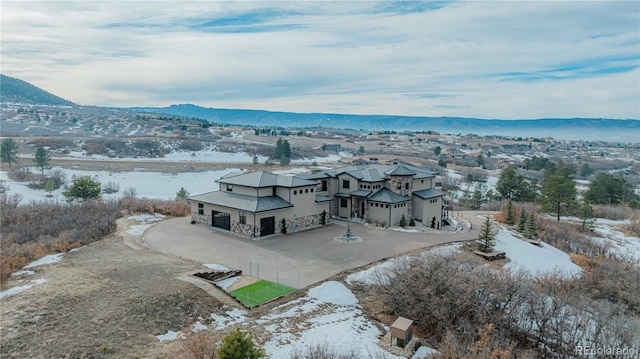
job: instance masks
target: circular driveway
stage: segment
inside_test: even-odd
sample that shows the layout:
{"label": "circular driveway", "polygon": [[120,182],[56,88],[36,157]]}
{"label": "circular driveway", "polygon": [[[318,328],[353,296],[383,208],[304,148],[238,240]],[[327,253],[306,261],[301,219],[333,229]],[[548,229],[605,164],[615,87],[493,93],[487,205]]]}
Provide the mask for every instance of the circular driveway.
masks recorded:
{"label": "circular driveway", "polygon": [[370,228],[358,223],[351,223],[351,231],[365,240],[357,243],[342,243],[333,239],[346,231],[347,223],[332,223],[320,228],[255,241],[239,237],[202,225],[191,225],[189,217],[176,218],[156,223],[145,232],[143,239],[150,247],[164,253],[200,262],[204,264],[218,264],[233,269],[242,269],[244,274],[280,283],[297,288],[302,288],[321,281],[347,269],[363,266],[379,260],[395,256],[418,249],[451,242],[471,240],[477,238],[481,220],[475,215],[479,212],[465,212],[464,216],[471,220],[472,230],[465,226],[463,231],[457,233],[442,231],[435,233],[411,233],[389,230]]}

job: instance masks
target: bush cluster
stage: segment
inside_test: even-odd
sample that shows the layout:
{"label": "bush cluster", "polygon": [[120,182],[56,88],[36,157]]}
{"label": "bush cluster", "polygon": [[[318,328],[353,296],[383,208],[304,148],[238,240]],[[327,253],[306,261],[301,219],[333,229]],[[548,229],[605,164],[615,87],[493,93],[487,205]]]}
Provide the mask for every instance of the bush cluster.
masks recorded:
{"label": "bush cluster", "polygon": [[[443,358],[463,358],[478,357],[480,349],[489,351],[481,357],[521,358],[526,357],[568,357],[582,343],[598,343],[603,346],[620,347],[638,347],[640,343],[640,319],[637,313],[637,300],[632,293],[637,293],[640,270],[636,265],[605,261],[592,265],[598,269],[580,278],[568,279],[558,275],[535,278],[524,272],[495,270],[466,253],[451,255],[431,255],[416,259],[409,265],[398,268],[375,289],[383,300],[386,313],[414,319],[417,327],[429,342],[436,345]],[[627,272],[622,277],[613,275],[623,269]]]}
{"label": "bush cluster", "polygon": [[0,210],[2,214],[0,230],[0,244],[2,251],[0,258],[1,281],[3,284],[11,274],[26,264],[48,253],[63,251],[93,242],[114,231],[116,227],[116,221],[120,216],[119,205],[113,202],[97,203],[84,203],[80,205],[73,205],[65,203],[35,202],[18,206],[19,200],[3,194],[0,198]]}

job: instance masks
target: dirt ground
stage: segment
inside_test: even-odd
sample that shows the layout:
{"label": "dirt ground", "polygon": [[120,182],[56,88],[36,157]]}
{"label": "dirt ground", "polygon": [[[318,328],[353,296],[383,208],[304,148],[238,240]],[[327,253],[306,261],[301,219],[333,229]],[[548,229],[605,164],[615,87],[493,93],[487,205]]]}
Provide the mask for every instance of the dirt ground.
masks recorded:
{"label": "dirt ground", "polygon": [[[33,268],[37,274],[12,279],[16,285],[21,285],[20,280],[46,279],[45,283],[37,285],[21,293],[3,298],[0,310],[0,358],[165,358],[176,343],[160,342],[155,336],[182,329],[196,322],[199,317],[207,318],[210,314],[222,312],[222,304],[234,305],[233,300],[225,300],[225,295],[208,284],[187,275],[203,269],[202,264],[158,253],[148,249],[126,232],[127,219],[120,219],[118,233],[79,250],[66,253],[60,262]],[[210,295],[220,296],[223,302]]]}

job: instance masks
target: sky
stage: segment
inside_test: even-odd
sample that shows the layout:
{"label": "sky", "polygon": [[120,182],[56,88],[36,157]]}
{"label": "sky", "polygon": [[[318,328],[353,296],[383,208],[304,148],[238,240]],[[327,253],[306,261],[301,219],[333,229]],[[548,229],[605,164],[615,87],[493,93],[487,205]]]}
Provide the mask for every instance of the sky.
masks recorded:
{"label": "sky", "polygon": [[167,106],[171,104],[191,103],[207,107],[255,109],[278,111],[429,116],[452,116],[499,119],[570,117],[640,119],[640,3],[636,1],[516,1],[426,2],[403,0],[390,2],[372,1],[220,1],[168,2],[146,1],[1,2],[1,73],[16,77],[78,104],[106,106]]}

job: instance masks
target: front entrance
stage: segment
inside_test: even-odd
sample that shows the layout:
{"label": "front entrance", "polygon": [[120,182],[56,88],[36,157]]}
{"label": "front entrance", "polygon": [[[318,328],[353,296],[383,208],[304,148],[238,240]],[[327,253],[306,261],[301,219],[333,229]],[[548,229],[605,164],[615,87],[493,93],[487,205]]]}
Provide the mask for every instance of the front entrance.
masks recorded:
{"label": "front entrance", "polygon": [[212,210],[212,226],[217,228],[226,229],[224,230],[230,231],[231,227],[230,222],[230,215],[229,213],[214,211],[216,210]]}
{"label": "front entrance", "polygon": [[269,217],[265,218],[260,219],[260,235],[261,237],[274,234],[275,232],[275,217]]}

